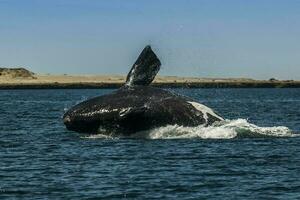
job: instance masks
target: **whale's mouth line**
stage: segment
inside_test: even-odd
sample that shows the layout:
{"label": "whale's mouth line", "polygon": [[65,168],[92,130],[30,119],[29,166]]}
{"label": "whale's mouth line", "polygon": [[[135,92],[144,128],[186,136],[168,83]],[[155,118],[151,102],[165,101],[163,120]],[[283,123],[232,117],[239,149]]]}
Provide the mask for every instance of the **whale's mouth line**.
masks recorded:
{"label": "whale's mouth line", "polygon": [[224,139],[254,138],[275,138],[296,137],[300,136],[300,134],[295,133],[287,127],[283,126],[263,127],[258,126],[250,123],[245,119],[237,119],[235,120],[226,120],[214,123],[213,125],[209,126],[200,125],[195,127],[187,127],[176,125],[169,125],[155,128],[130,134],[130,136],[123,135],[119,133],[110,132],[105,133],[101,132],[96,134],[81,136],[81,138],[90,139],[120,139],[124,138],[137,139]]}

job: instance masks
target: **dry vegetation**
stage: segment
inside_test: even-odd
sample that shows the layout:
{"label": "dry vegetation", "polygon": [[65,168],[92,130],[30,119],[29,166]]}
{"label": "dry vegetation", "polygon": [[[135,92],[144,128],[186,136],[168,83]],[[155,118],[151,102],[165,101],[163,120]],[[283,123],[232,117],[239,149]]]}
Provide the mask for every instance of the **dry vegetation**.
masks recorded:
{"label": "dry vegetation", "polygon": [[35,74],[24,68],[0,68],[0,78],[3,79],[8,79],[6,80],[15,79],[35,79],[36,77],[34,76]]}

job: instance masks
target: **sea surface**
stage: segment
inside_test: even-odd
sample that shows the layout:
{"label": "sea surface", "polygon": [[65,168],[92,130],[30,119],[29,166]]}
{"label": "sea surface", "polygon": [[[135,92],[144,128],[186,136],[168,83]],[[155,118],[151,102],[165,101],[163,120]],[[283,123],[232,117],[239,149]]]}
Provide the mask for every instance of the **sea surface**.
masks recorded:
{"label": "sea surface", "polygon": [[212,108],[227,120],[211,127],[190,127],[168,126],[137,133],[131,138],[106,137],[98,135],[85,136],[66,130],[62,122],[62,114],[74,104],[95,96],[106,94],[112,91],[108,89],[78,90],[0,90],[0,199],[223,199],[300,199],[300,136],[300,89],[169,89],[175,92],[191,97]]}

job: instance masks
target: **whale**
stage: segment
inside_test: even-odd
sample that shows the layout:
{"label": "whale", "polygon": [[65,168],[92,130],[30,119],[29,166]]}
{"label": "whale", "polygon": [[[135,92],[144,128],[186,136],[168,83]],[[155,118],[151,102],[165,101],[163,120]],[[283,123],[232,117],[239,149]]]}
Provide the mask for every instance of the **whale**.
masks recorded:
{"label": "whale", "polygon": [[170,125],[175,125],[192,127],[201,125],[205,126],[209,126],[216,122],[225,120],[210,108],[189,97],[177,94],[168,90],[155,87],[150,85],[159,71],[162,63],[149,45],[144,48],[131,68],[127,76],[126,81],[123,86],[109,94],[104,95],[92,98],[82,102],[70,108],[63,116],[63,122],[68,130],[88,134],[94,134],[99,133],[107,135],[120,135],[129,136],[140,131],[151,130],[149,129]]}

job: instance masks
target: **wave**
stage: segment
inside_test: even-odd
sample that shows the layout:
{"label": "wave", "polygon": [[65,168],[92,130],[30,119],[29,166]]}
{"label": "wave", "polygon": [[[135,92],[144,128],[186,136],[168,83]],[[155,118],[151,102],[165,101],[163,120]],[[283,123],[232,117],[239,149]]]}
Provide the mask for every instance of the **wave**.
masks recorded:
{"label": "wave", "polygon": [[[138,132],[131,135],[129,138],[159,139],[191,139],[195,138],[202,139],[222,139],[245,138],[249,138],[272,137],[294,137],[298,134],[294,134],[289,128],[284,126],[264,127],[260,127],[256,125],[250,123],[245,119],[237,119],[235,120],[226,120],[219,122],[215,123],[211,126],[206,127],[202,125],[194,127],[187,127],[176,125],[169,125],[162,127],[155,128],[150,130]],[[115,137],[113,133],[108,135],[99,134],[84,137],[87,138],[97,138],[114,139],[123,138],[119,136]]]}

